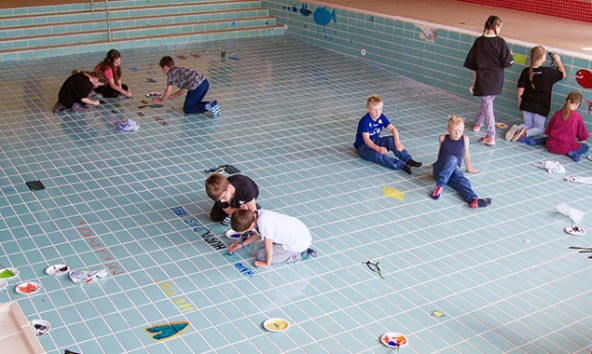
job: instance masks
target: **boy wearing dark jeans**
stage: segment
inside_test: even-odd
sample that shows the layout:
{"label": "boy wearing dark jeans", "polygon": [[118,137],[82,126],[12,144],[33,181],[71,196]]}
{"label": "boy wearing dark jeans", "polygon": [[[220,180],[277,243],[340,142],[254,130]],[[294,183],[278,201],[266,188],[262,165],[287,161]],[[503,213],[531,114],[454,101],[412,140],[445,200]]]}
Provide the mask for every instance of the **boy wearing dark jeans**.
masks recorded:
{"label": "boy wearing dark jeans", "polygon": [[[422,163],[413,160],[411,156],[400,141],[398,131],[394,126],[382,112],[384,102],[379,96],[373,95],[367,99],[367,114],[362,117],[359,121],[354,146],[360,156],[364,159],[395,170],[403,170],[408,174],[412,174],[411,167],[421,167]],[[392,136],[380,136],[383,129],[389,130]],[[393,152],[394,158],[388,155],[389,150]]]}
{"label": "boy wearing dark jeans", "polygon": [[[212,113],[214,117],[219,117],[221,112],[217,101],[208,102],[203,100],[209,89],[209,83],[204,75],[194,70],[187,68],[175,66],[174,60],[169,56],[164,56],[160,61],[159,65],[163,71],[167,76],[167,86],[162,97],[157,97],[153,98],[153,102],[157,104],[161,104],[167,99],[181,96],[187,89],[187,93],[183,107],[183,113],[188,114],[201,113],[208,111]],[[176,92],[171,94],[173,86],[177,86],[180,89]]]}

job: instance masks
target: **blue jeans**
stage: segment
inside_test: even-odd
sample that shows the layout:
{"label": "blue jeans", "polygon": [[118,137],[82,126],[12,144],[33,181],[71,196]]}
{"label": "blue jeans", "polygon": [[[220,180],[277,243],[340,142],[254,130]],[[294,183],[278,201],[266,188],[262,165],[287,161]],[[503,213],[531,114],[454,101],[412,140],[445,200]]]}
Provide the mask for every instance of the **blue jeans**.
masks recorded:
{"label": "blue jeans", "polygon": [[209,89],[209,83],[206,78],[196,89],[192,90],[187,93],[183,107],[183,110],[185,114],[201,113],[206,111],[205,105],[210,103],[206,101],[202,102]]}
{"label": "blue jeans", "polygon": [[458,167],[459,161],[455,156],[448,156],[438,159],[433,165],[433,175],[436,180],[436,185],[443,187],[448,184],[449,185],[460,194],[461,198],[464,199],[467,203],[471,203],[477,196],[473,191],[469,180],[464,176],[462,172]]}
{"label": "blue jeans", "polygon": [[526,136],[535,136],[543,133],[546,117],[538,114],[525,111],[523,111],[523,116],[524,124],[522,124],[517,127],[517,131],[520,131],[522,128],[526,128]]}
{"label": "blue jeans", "polygon": [[391,157],[386,154],[381,154],[376,151],[365,144],[360,145],[357,150],[359,155],[364,159],[392,169],[398,170],[402,169],[406,162],[413,158],[411,156],[404,148],[402,151],[397,151],[394,145],[394,140],[392,136],[386,136],[384,137],[379,137],[374,143],[379,146],[384,147],[389,151],[393,151],[396,158]]}
{"label": "blue jeans", "polygon": [[545,144],[546,138],[547,137],[525,137],[521,139],[520,138],[519,142],[529,145],[541,145]]}

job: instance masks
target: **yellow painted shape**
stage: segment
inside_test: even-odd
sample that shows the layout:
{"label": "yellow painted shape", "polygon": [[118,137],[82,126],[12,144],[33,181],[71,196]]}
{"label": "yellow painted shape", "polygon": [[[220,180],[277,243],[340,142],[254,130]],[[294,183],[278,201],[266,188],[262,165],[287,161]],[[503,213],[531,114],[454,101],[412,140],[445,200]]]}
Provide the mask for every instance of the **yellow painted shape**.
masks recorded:
{"label": "yellow painted shape", "polygon": [[385,196],[394,198],[399,200],[404,201],[404,192],[401,191],[396,189],[385,186],[384,185],[383,190]]}
{"label": "yellow painted shape", "polygon": [[515,64],[526,65],[527,57],[526,55],[518,54],[514,53],[513,55],[514,61]]}

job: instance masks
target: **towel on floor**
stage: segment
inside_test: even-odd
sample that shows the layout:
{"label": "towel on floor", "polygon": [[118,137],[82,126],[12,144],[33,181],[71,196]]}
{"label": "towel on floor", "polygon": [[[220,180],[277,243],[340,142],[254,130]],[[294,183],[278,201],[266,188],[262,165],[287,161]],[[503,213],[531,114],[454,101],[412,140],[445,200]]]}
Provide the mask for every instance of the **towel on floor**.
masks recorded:
{"label": "towel on floor", "polygon": [[540,161],[533,164],[537,167],[538,167],[546,169],[548,173],[553,174],[564,174],[567,172],[566,171],[563,165],[562,165],[557,161],[552,161],[546,160],[548,161]]}

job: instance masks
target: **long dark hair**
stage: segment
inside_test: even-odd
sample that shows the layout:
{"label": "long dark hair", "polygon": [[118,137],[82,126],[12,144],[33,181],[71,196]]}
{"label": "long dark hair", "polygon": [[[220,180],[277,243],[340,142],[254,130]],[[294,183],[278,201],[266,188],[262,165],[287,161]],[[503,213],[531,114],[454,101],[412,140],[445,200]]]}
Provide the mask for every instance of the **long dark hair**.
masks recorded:
{"label": "long dark hair", "polygon": [[103,60],[99,65],[99,70],[103,73],[106,69],[110,68],[113,70],[113,74],[115,82],[117,83],[121,77],[121,67],[114,67],[113,63],[116,59],[121,58],[121,56],[120,52],[115,49],[110,49],[112,50],[109,50],[106,56]]}

